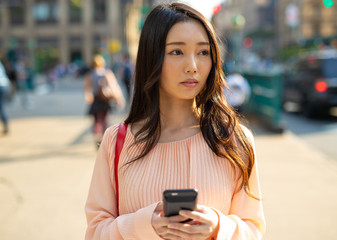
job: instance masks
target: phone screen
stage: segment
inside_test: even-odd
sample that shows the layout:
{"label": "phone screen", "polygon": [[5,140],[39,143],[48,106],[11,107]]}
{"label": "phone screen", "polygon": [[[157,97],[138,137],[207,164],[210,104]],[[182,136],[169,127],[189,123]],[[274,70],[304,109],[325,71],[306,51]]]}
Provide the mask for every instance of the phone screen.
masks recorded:
{"label": "phone screen", "polygon": [[184,209],[187,210],[194,210],[196,206],[198,193],[196,189],[176,189],[172,190],[165,190],[163,194],[164,213],[165,217],[173,216],[179,214],[179,211]]}

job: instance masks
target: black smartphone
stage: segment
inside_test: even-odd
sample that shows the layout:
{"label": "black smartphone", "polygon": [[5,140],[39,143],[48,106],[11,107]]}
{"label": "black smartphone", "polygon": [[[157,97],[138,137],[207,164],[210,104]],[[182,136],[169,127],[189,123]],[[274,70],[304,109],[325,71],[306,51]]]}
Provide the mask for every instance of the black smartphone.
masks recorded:
{"label": "black smartphone", "polygon": [[179,215],[179,211],[184,209],[185,210],[193,210],[196,208],[198,191],[195,189],[176,189],[172,190],[164,190],[163,194],[164,216],[167,217],[177,215]]}

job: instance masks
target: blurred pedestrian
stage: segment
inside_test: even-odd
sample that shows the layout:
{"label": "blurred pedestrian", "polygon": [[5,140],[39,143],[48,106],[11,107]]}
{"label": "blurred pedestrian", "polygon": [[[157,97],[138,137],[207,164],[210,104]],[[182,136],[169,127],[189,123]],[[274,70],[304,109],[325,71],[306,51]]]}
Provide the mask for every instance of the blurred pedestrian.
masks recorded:
{"label": "blurred pedestrian", "polygon": [[51,91],[54,91],[56,89],[56,85],[58,80],[58,77],[56,69],[55,64],[51,63],[47,68],[47,72],[46,70],[47,76],[47,83],[49,87],[50,92]]}
{"label": "blurred pedestrian", "polygon": [[[209,21],[193,8],[180,3],[160,4],[149,13],[143,27],[140,38],[136,64],[134,93],[130,112],[125,122],[127,126],[125,134],[125,142],[119,157],[118,167],[114,163],[115,158],[118,124],[111,127],[105,133],[97,157],[86,206],[88,226],[85,239],[260,239],[264,232],[265,225],[254,150],[253,136],[249,130],[241,124],[236,114],[224,99],[223,94],[224,77],[221,68],[219,48],[213,28]],[[183,189],[186,188],[198,188],[198,204],[194,211],[186,210],[180,211],[178,216],[163,217],[162,197],[164,189]],[[121,143],[121,134],[118,139],[118,147]]]}
{"label": "blurred pedestrian", "polygon": [[[101,143],[103,134],[109,125],[108,124],[108,113],[112,108],[111,103],[115,102],[118,108],[124,108],[125,102],[121,89],[113,72],[106,68],[106,64],[104,58],[100,55],[95,55],[93,61],[91,70],[86,74],[84,79],[85,83],[84,88],[84,95],[86,103],[89,104],[89,115],[92,115],[94,120],[93,127],[94,137],[97,148]],[[101,91],[104,86],[111,91],[111,99],[103,99],[100,95]]]}
{"label": "blurred pedestrian", "polygon": [[12,101],[13,98],[16,91],[18,87],[16,74],[15,67],[13,63],[7,59],[8,60],[4,61],[4,65],[6,72],[7,75],[9,80],[10,80],[10,90],[8,96],[8,100],[11,101]]}
{"label": "blurred pedestrian", "polygon": [[10,82],[7,75],[6,74],[5,69],[2,63],[0,61],[0,117],[3,124],[3,133],[6,134],[7,134],[9,130],[8,125],[8,118],[5,107],[5,104],[7,100],[8,94],[10,90]]}
{"label": "blurred pedestrian", "polygon": [[24,59],[19,59],[15,64],[15,72],[17,80],[18,86],[19,91],[21,99],[21,103],[23,107],[29,109],[33,107],[32,102],[29,98],[28,93],[29,89],[28,86],[29,72],[28,68],[27,63]]}
{"label": "blurred pedestrian", "polygon": [[244,104],[248,102],[249,98],[250,98],[251,90],[250,86],[248,82],[241,74],[237,73],[233,73],[229,75],[228,75],[226,79],[227,86],[228,88],[224,87],[224,90],[226,98],[229,104],[235,109],[239,112],[242,112],[242,108]]}
{"label": "blurred pedestrian", "polygon": [[122,63],[122,81],[126,87],[127,93],[127,99],[130,100],[131,100],[132,89],[133,83],[133,66],[130,60],[129,54],[127,53],[125,54],[123,54]]}
{"label": "blurred pedestrian", "polygon": [[35,75],[33,69],[31,67],[27,66],[27,77],[26,81],[27,89],[30,93],[34,92],[35,88]]}

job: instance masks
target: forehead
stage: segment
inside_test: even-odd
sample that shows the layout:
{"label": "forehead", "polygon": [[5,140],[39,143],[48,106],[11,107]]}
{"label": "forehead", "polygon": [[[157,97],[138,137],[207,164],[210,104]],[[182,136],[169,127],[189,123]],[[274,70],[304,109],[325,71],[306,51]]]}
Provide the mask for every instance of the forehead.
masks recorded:
{"label": "forehead", "polygon": [[166,43],[179,41],[185,42],[190,41],[200,42],[201,41],[205,42],[209,42],[208,36],[206,31],[203,25],[197,21],[193,20],[188,20],[190,21],[179,22],[173,25],[171,29],[169,31],[166,39]]}

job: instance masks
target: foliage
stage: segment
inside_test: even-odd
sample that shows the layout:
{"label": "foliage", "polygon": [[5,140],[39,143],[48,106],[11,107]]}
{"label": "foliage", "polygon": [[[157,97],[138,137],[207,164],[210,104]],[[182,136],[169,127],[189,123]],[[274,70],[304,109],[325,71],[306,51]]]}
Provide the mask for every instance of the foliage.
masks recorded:
{"label": "foliage", "polygon": [[298,45],[292,45],[280,49],[278,53],[278,57],[283,61],[289,60],[290,58],[299,54],[305,52],[316,50],[318,49],[317,45],[300,46]]}

